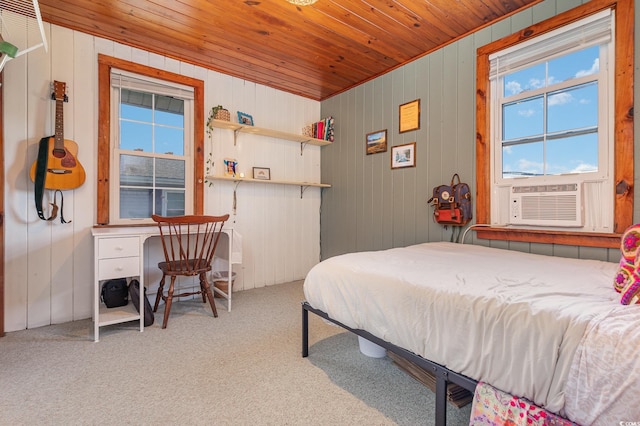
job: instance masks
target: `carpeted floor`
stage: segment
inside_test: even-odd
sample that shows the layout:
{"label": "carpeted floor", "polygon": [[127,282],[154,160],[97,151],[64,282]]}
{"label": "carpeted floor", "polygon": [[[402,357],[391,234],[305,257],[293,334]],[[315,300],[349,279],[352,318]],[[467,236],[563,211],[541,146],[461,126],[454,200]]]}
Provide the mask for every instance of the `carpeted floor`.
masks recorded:
{"label": "carpeted floor", "polygon": [[[356,336],[310,315],[310,356],[302,359],[300,352],[302,281],[235,293],[232,313],[227,311],[223,301],[218,303],[219,317],[214,319],[206,305],[197,299],[174,303],[167,330],[161,330],[160,311],[156,316],[156,323],[141,334],[134,323],[101,328],[100,342],[93,342],[91,319],[11,333],[0,339],[0,425],[336,425],[433,425],[433,393],[397,368],[388,357],[377,359],[360,354]],[[470,405],[460,409],[450,406],[447,414],[449,425],[468,425]]]}

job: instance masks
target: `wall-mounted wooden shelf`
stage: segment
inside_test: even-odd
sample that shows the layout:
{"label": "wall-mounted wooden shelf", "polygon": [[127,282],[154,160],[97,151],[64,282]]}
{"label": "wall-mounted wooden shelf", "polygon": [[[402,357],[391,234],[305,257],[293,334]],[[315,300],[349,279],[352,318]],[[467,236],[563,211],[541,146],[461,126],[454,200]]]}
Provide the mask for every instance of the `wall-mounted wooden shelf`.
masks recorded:
{"label": "wall-mounted wooden shelf", "polygon": [[251,182],[265,184],[278,184],[285,185],[300,186],[300,190],[301,198],[305,190],[309,187],[330,188],[331,184],[312,182],[291,181],[281,180],[273,180],[257,179],[246,177],[220,176],[206,176],[206,180],[212,180],[231,181],[236,183],[236,188],[239,183],[246,182]]}
{"label": "wall-mounted wooden shelf", "polygon": [[332,186],[330,184],[310,182],[276,180],[256,179],[248,177],[219,176],[206,176],[206,179],[211,180],[224,180],[236,182],[253,182],[267,184],[278,184],[300,186],[305,186],[327,188]]}
{"label": "wall-mounted wooden shelf", "polygon": [[275,130],[253,126],[245,125],[232,122],[215,119],[211,121],[214,128],[218,128],[232,130],[234,131],[234,145],[235,145],[237,134],[242,133],[253,134],[272,137],[301,143],[303,145],[309,144],[319,146],[330,145],[332,142],[326,140],[313,138],[312,137]]}

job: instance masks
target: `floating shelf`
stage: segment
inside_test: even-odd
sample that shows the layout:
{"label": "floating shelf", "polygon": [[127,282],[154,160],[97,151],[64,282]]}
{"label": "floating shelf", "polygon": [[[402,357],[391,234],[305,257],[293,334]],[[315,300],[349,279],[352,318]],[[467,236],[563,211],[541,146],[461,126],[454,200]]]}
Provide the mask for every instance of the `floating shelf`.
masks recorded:
{"label": "floating shelf", "polygon": [[307,187],[313,187],[328,188],[332,186],[330,184],[309,182],[290,181],[280,180],[274,180],[256,179],[247,177],[241,178],[242,177],[222,176],[206,176],[206,180],[223,180],[237,182],[252,182],[266,184],[277,184],[298,186]]}
{"label": "floating shelf", "polygon": [[[332,186],[329,184],[309,182],[290,181],[278,180],[273,180],[257,179],[245,177],[243,178],[239,177],[223,176],[206,176],[206,180],[212,180],[231,181],[236,183],[236,189],[238,185],[243,182],[251,182],[265,184],[276,184],[285,185],[300,186],[300,198],[302,199],[305,190],[309,187],[329,188]],[[235,188],[234,193],[235,195]]]}
{"label": "floating shelf", "polygon": [[218,128],[232,130],[234,131],[234,145],[235,143],[235,138],[238,133],[243,133],[254,134],[292,141],[300,143],[304,145],[308,144],[320,146],[330,145],[332,142],[326,140],[314,138],[307,136],[279,131],[270,129],[236,123],[228,121],[218,120],[215,119],[211,121],[214,128]]}

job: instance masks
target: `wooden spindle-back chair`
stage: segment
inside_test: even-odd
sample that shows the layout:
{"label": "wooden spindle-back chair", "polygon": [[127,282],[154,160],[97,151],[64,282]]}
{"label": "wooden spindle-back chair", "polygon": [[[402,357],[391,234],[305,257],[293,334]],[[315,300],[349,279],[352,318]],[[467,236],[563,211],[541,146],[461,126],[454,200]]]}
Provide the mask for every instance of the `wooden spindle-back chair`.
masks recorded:
{"label": "wooden spindle-back chair", "polygon": [[[151,217],[158,225],[160,233],[165,261],[159,262],[158,267],[163,273],[158,290],[154,306],[154,313],[158,308],[160,299],[165,300],[165,308],[162,328],[166,328],[172,303],[174,297],[183,297],[202,293],[203,304],[209,301],[214,317],[218,316],[212,291],[207,276],[212,267],[212,262],[223,225],[229,219],[229,214],[222,216],[214,216],[192,215],[169,217],[155,215]],[[184,291],[178,294],[174,294],[174,287],[177,276],[199,276],[200,291]],[[170,277],[170,285],[165,295],[164,288],[166,275]]]}

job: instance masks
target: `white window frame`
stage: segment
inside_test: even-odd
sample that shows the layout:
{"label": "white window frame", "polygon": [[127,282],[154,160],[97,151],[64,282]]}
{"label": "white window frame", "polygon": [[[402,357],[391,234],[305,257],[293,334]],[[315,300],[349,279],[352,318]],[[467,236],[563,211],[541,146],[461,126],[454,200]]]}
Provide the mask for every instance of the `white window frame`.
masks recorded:
{"label": "white window frame", "polygon": [[[543,227],[537,229],[563,229],[580,232],[584,231],[611,232],[613,226],[614,194],[614,115],[615,13],[612,9],[608,9],[521,43],[509,47],[490,55],[490,118],[490,141],[491,208],[490,219],[492,225],[509,226],[509,203],[505,194],[514,185],[535,185],[573,183],[589,183],[600,185],[600,190],[604,195],[585,199],[585,210],[598,209],[603,212],[602,221],[607,223],[590,224],[583,229],[556,227]],[[538,94],[575,86],[594,80],[594,75],[572,79],[549,88],[527,91],[514,96],[503,97],[503,77],[512,73],[572,52],[603,43],[607,43],[600,50],[600,70],[597,75],[598,87],[598,171],[575,174],[517,177],[503,177],[502,144],[501,132],[502,126],[502,105],[518,99],[529,98]],[[582,34],[599,22],[607,21],[610,30],[606,36],[599,34],[584,38]]]}
{"label": "white window frame", "polygon": [[[193,125],[194,103],[194,91],[191,87],[172,82],[141,75],[126,71],[112,68],[110,79],[111,100],[110,163],[110,209],[110,224],[138,224],[153,223],[152,218],[120,218],[120,155],[123,154],[156,158],[178,159],[183,161],[185,166],[185,214],[193,214],[194,187],[191,183],[194,179],[194,134]],[[184,155],[175,155],[155,153],[143,153],[120,149],[120,88],[122,88],[179,98],[184,101]],[[154,213],[162,215],[163,211]],[[156,187],[151,187],[154,191]]]}

